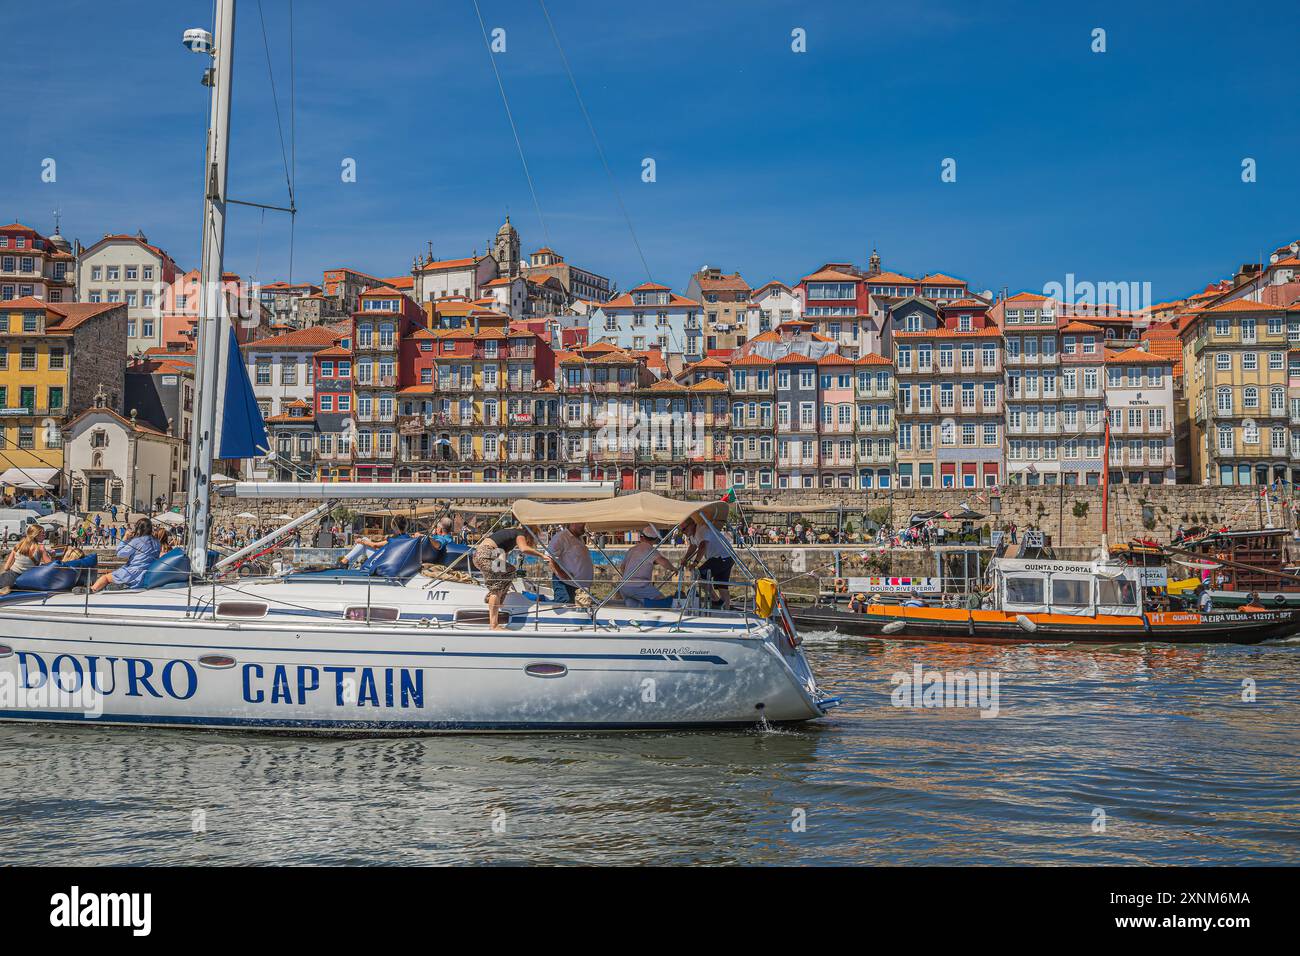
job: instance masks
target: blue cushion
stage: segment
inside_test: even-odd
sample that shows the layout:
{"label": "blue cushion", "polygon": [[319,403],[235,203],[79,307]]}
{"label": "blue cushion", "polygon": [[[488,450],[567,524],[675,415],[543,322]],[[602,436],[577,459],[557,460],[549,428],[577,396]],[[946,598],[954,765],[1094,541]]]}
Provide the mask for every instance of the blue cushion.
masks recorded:
{"label": "blue cushion", "polygon": [[361,569],[370,575],[391,578],[409,578],[419,571],[424,544],[423,539],[406,536],[396,536],[364,563]]}
{"label": "blue cushion", "polygon": [[454,565],[458,570],[470,571],[470,556],[474,548],[468,545],[453,542],[445,545],[439,559],[438,563],[450,566]]}
{"label": "blue cushion", "polygon": [[76,568],[60,566],[56,563],[49,563],[29,569],[18,576],[12,586],[15,590],[36,591],[68,591],[75,587],[82,572]]}
{"label": "blue cushion", "polygon": [[138,585],[142,590],[174,583],[185,583],[188,579],[191,567],[187,554],[183,548],[177,547],[170,550],[153,561],[145,571]]}

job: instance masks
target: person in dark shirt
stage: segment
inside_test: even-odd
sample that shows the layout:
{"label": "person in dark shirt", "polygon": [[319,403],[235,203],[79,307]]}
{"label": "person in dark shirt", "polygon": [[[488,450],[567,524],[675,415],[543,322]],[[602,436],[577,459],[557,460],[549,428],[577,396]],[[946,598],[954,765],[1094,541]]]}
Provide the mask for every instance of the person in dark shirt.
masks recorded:
{"label": "person in dark shirt", "polygon": [[494,630],[505,629],[499,622],[499,609],[514,580],[515,572],[508,560],[509,553],[516,551],[539,558],[551,566],[553,572],[557,571],[555,563],[549,554],[535,546],[535,538],[530,530],[520,527],[510,527],[485,535],[476,546],[472,564],[482,575],[488,591],[485,599],[489,612],[489,627]]}

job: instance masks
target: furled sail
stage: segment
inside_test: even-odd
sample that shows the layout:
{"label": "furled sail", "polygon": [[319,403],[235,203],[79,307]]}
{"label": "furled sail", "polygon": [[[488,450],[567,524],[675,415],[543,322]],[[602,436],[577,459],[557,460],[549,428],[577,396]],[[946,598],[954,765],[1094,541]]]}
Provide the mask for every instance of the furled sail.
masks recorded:
{"label": "furled sail", "polygon": [[241,354],[233,327],[228,327],[226,347],[220,361],[226,366],[217,380],[223,382],[223,388],[217,397],[216,434],[213,445],[218,449],[218,457],[222,459],[243,459],[264,456],[270,452],[271,443]]}

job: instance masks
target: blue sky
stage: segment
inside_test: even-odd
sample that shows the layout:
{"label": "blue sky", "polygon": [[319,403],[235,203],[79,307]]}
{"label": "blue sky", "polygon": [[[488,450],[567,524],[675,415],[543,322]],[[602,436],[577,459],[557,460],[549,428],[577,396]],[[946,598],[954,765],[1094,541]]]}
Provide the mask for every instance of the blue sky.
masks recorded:
{"label": "blue sky", "polygon": [[[1300,112],[1291,89],[1300,20],[1263,7],[1232,13],[1214,3],[730,2],[549,0],[548,4],[655,280],[683,289],[692,271],[704,263],[740,270],[754,286],[773,277],[793,281],[828,259],[863,263],[873,243],[889,268],[913,274],[939,270],[969,279],[973,288],[1040,288],[1049,280],[1150,281],[1157,300],[1184,294],[1299,235]],[[548,242],[571,260],[631,287],[647,277],[535,0],[479,0],[487,27],[506,30],[506,52],[496,56],[537,188],[546,230],[538,223],[471,0],[298,0],[295,7],[298,219],[293,277],[319,280],[322,269],[346,265],[380,276],[405,272],[430,240],[439,259],[481,252],[508,209],[527,251]],[[206,91],[198,82],[202,62],[178,42],[185,27],[211,24],[210,2],[64,2],[53,34],[48,6],[7,1],[0,8],[0,33],[6,37],[6,95],[0,103],[0,217],[48,230],[58,206],[66,234],[88,243],[106,232],[143,230],[187,267],[196,266]],[[231,195],[282,204],[286,187],[256,0],[242,0],[238,20]],[[232,214],[227,267],[267,282],[288,277],[288,228],[284,217],[238,208]],[[287,0],[262,0],[284,122],[289,123]],[[44,157],[57,159],[57,183],[39,179]],[[357,182],[340,181],[344,157],[357,160]],[[957,160],[957,182],[940,182],[944,158]],[[1258,182],[1242,183],[1241,162],[1257,161]],[[807,31],[807,53],[790,50],[794,28]],[[645,157],[656,160],[657,182],[640,181]],[[1106,53],[1090,51],[1096,27],[1106,29]]]}

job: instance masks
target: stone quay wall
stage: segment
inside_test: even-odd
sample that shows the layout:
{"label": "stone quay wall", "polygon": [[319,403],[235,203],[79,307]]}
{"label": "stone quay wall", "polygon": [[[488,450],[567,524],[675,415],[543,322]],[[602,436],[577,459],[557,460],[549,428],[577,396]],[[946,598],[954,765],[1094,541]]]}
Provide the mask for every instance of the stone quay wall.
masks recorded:
{"label": "stone quay wall", "polygon": [[[1088,548],[1099,544],[1102,526],[1102,495],[1100,487],[1080,486],[1023,487],[1011,486],[993,494],[987,489],[926,489],[853,491],[792,490],[756,495],[739,492],[739,508],[746,520],[759,524],[785,526],[796,520],[815,527],[835,525],[835,515],[809,510],[842,504],[845,524],[860,532],[864,514],[897,528],[906,526],[914,512],[954,510],[964,504],[986,516],[975,527],[1044,531],[1058,548]],[[1144,536],[1167,542],[1178,527],[1228,525],[1239,530],[1265,526],[1268,516],[1264,498],[1256,488],[1178,485],[1118,485],[1111,487],[1109,499],[1109,532],[1112,543]],[[310,499],[270,499],[260,500],[216,498],[213,516],[217,527],[233,523],[237,513],[250,512],[267,518],[280,513],[299,515],[320,503]],[[1272,526],[1296,528],[1295,503],[1285,494],[1270,497]],[[413,503],[377,496],[343,503],[353,513],[390,508],[398,510]],[[752,505],[789,508],[789,514],[751,510]],[[684,496],[716,501],[716,493]],[[501,504],[497,502],[464,502],[465,506]],[[479,515],[480,524],[494,516]]]}

